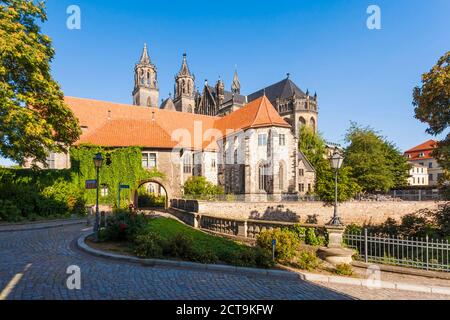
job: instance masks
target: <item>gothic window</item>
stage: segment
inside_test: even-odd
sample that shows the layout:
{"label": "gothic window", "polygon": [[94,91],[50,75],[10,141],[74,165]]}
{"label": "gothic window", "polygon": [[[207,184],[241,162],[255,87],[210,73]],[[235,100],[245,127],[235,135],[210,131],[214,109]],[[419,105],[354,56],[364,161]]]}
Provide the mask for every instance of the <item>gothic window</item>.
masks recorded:
{"label": "gothic window", "polygon": [[190,105],[188,105],[187,110],[188,113],[192,113],[192,106]]}
{"label": "gothic window", "polygon": [[151,76],[150,72],[147,72],[147,85],[150,86]]}
{"label": "gothic window", "polygon": [[238,164],[238,150],[236,150],[238,149],[234,150],[234,164]]}
{"label": "gothic window", "polygon": [[259,190],[267,190],[268,176],[268,166],[264,164],[261,164],[258,169],[259,177]]}
{"label": "gothic window", "polygon": [[186,92],[185,84],[185,80],[182,80],[182,93],[185,94]]}
{"label": "gothic window", "polygon": [[150,107],[151,107],[151,98],[149,97],[148,96],[147,103],[146,105]]}
{"label": "gothic window", "polygon": [[300,117],[299,120],[299,126],[300,128],[306,125],[306,120],[302,117]]}
{"label": "gothic window", "polygon": [[310,126],[313,130],[315,133],[316,129],[316,123],[314,118],[311,118],[310,121]]}
{"label": "gothic window", "polygon": [[282,190],[284,189],[284,165],[281,161],[279,165],[279,189]]}

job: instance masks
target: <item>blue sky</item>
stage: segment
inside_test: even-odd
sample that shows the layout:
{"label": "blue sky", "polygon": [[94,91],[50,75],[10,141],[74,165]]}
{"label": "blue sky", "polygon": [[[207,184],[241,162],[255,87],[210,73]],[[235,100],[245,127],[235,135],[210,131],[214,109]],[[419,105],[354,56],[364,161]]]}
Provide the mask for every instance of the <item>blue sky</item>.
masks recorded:
{"label": "blue sky", "polygon": [[[420,81],[421,74],[429,70],[444,53],[450,49],[450,1],[446,0],[387,0],[283,1],[167,1],[47,0],[49,21],[42,28],[54,41],[56,56],[52,66],[53,75],[61,85],[66,95],[84,97],[130,104],[133,85],[133,68],[140,55],[144,41],[148,43],[151,59],[158,69],[160,96],[164,98],[173,90],[173,75],[179,71],[183,52],[187,52],[190,69],[196,76],[196,85],[202,89],[205,78],[214,83],[220,75],[229,88],[235,66],[237,65],[243,93],[248,94],[284,78],[288,71],[292,78],[303,90],[318,93],[320,110],[319,128],[327,140],[341,143],[351,120],[374,127],[397,144],[400,149],[405,150],[430,138],[424,131],[426,126],[413,118],[412,90]],[[79,5],[82,15],[81,31],[66,29],[66,8],[71,4]],[[381,9],[382,30],[370,30],[366,27],[367,7],[376,3]]]}

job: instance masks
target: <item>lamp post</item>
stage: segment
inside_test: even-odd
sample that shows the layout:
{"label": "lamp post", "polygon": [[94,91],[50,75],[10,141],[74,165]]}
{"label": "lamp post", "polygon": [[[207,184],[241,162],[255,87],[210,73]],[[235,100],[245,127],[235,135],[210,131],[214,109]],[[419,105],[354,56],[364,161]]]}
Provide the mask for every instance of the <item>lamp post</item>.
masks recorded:
{"label": "lamp post", "polygon": [[95,237],[95,241],[98,241],[99,229],[100,223],[99,218],[100,220],[99,213],[99,171],[102,166],[103,160],[102,154],[101,153],[97,153],[93,159],[95,168],[96,168],[96,212],[94,228]]}
{"label": "lamp post", "polygon": [[330,160],[331,167],[335,170],[335,197],[334,212],[333,217],[329,224],[329,225],[336,226],[341,226],[343,225],[340,219],[340,217],[338,213],[338,172],[341,167],[343,163],[344,158],[336,148]]}

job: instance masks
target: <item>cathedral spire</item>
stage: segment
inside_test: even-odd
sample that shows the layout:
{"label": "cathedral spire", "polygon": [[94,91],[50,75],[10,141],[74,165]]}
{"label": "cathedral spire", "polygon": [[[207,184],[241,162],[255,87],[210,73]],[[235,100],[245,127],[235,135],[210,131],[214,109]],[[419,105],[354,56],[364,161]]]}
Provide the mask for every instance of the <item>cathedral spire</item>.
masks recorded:
{"label": "cathedral spire", "polygon": [[144,42],[144,46],[142,54],[140,60],[140,64],[147,65],[151,63],[150,60],[147,48],[147,44],[145,43]]}
{"label": "cathedral spire", "polygon": [[231,89],[232,93],[236,94],[240,94],[240,91],[241,87],[240,82],[238,76],[237,70],[235,68],[235,70],[232,83]]}
{"label": "cathedral spire", "polygon": [[183,55],[182,65],[178,74],[178,77],[184,76],[187,77],[191,77],[191,75],[187,62],[187,56],[185,52]]}

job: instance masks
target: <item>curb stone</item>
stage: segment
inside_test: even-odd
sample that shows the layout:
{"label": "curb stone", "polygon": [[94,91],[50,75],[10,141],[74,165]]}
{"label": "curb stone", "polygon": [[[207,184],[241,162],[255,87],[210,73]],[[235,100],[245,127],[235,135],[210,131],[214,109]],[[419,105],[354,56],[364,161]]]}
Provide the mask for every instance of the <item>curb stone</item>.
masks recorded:
{"label": "curb stone", "polygon": [[89,233],[80,236],[76,241],[78,248],[87,253],[100,257],[138,263],[148,266],[154,266],[175,267],[206,271],[207,270],[233,273],[245,276],[253,275],[258,276],[267,276],[289,278],[294,280],[300,280],[300,276],[295,273],[282,270],[271,270],[252,268],[247,268],[224,265],[205,264],[190,262],[168,260],[156,259],[143,259],[105,252],[89,247],[85,242],[86,238],[93,234]]}
{"label": "curb stone", "polygon": [[0,233],[24,231],[39,230],[55,228],[66,226],[81,224],[86,224],[86,219],[72,219],[68,220],[51,221],[45,222],[35,222],[27,224],[18,224],[4,225],[0,225]]}

